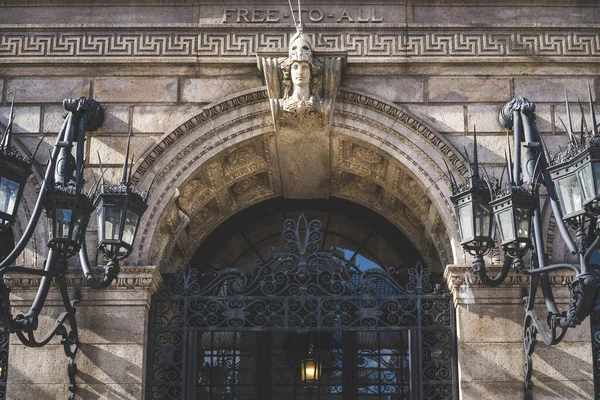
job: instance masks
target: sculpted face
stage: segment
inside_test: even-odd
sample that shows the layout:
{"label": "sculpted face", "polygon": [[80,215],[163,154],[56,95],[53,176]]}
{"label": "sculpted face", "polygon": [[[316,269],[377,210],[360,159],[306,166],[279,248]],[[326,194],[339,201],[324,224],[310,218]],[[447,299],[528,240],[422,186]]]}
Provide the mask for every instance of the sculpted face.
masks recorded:
{"label": "sculpted face", "polygon": [[302,87],[310,85],[310,80],[311,68],[308,62],[294,62],[291,67],[291,79],[294,86]]}

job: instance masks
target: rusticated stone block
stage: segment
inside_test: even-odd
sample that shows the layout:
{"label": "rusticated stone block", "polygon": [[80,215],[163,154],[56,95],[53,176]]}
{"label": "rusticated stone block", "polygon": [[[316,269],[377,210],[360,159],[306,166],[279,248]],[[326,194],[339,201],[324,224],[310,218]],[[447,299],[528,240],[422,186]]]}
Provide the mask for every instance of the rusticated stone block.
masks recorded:
{"label": "rusticated stone block", "polygon": [[464,115],[464,106],[448,105],[435,106],[415,105],[410,105],[405,105],[404,108],[416,118],[431,126],[434,129],[439,132],[464,132],[465,128]]}
{"label": "rusticated stone block", "polygon": [[262,80],[256,76],[250,77],[213,77],[191,78],[183,80],[182,85],[182,101],[187,102],[211,103],[229,95],[246,90],[256,88],[263,86]]}
{"label": "rusticated stone block", "polygon": [[341,86],[371,94],[377,97],[388,101],[402,103],[418,103],[424,101],[424,78],[389,76],[349,76],[343,78]]}
{"label": "rusticated stone block", "polygon": [[75,4],[69,6],[68,13],[61,7],[38,6],[18,7],[3,7],[3,11],[0,17],[0,23],[11,24],[17,21],[22,24],[71,24],[75,22],[79,24],[100,24],[104,23],[119,24],[141,24],[146,23],[150,24],[163,23],[193,23],[193,14],[191,6],[171,6],[167,7],[146,5],[142,7],[130,6],[118,6],[119,2],[112,6],[104,7],[100,5],[91,5],[79,6]]}
{"label": "rusticated stone block", "polygon": [[121,78],[96,78],[94,81],[94,91],[93,95],[94,99],[101,102],[146,103],[173,102],[177,102],[177,79],[173,78],[125,77]]}
{"label": "rusticated stone block", "polygon": [[430,102],[505,102],[511,99],[510,86],[509,78],[462,77],[433,77],[428,79],[428,98]]}
{"label": "rusticated stone block", "polygon": [[[104,107],[104,121],[102,125],[95,133],[124,133],[129,131],[129,107],[125,106],[108,105]],[[44,115],[42,132],[59,132],[67,112],[62,106],[45,106],[43,110]]]}
{"label": "rusticated stone block", "polygon": [[49,77],[47,78],[10,78],[7,82],[7,92],[15,94],[15,102],[22,103],[56,103],[61,104],[64,99],[69,98],[90,97],[90,79],[86,78],[59,78]]}
{"label": "rusticated stone block", "polygon": [[[594,388],[594,384],[592,380],[571,379],[567,380],[551,381],[539,381],[534,375],[533,380],[534,385],[533,390],[533,398],[536,399],[552,400],[567,399],[593,399]],[[585,378],[583,375],[581,378]]]}
{"label": "rusticated stone block", "polygon": [[[140,384],[106,384],[96,383],[94,384],[78,384],[76,398],[84,400],[112,399],[127,400],[138,400],[142,398],[142,389]],[[13,400],[49,400],[64,399],[68,398],[68,385],[66,382],[55,384],[37,384],[11,383],[8,388],[8,399]]]}
{"label": "rusticated stone block", "polygon": [[[516,3],[512,2],[506,6],[499,6],[503,3],[488,4],[484,6],[477,1],[475,6],[445,6],[445,4],[436,3],[437,7],[414,5],[414,22],[432,24],[471,24],[475,25],[492,24],[595,24],[600,10],[596,7],[565,7],[569,2],[554,7],[546,1],[543,7],[537,6],[522,6],[529,3]],[[532,46],[538,46],[537,42],[532,44]]]}
{"label": "rusticated stone block", "polygon": [[496,381],[524,381],[524,370],[521,365],[524,365],[525,357],[522,343],[469,343],[459,342],[459,346],[458,354],[461,371],[461,381],[482,381],[489,380],[491,376]]}
{"label": "rusticated stone block", "polygon": [[[506,147],[506,137],[502,135],[477,135],[478,153],[480,162],[489,163],[504,163],[504,150]],[[446,138],[462,153],[466,150],[471,158],[473,154],[473,141],[472,126],[469,131],[470,135],[447,135]]]}
{"label": "rusticated stone block", "polygon": [[176,128],[187,120],[196,115],[201,111],[201,106],[185,105],[180,106],[135,106],[133,112],[133,132],[158,133],[163,133],[171,131]]}
{"label": "rusticated stone block", "polygon": [[460,397],[463,400],[522,400],[524,397],[524,383],[520,381],[494,381],[489,380],[485,381],[465,381],[461,382]]}
{"label": "rusticated stone block", "polygon": [[81,382],[95,382],[124,384],[141,384],[143,373],[143,356],[145,349],[142,344],[97,345],[89,345],[84,343],[80,347],[80,353],[77,358],[78,372],[78,377]]}
{"label": "rusticated stone block", "polygon": [[565,102],[565,89],[570,100],[576,100],[578,97],[583,100],[588,98],[588,84],[592,89],[592,95],[595,99],[594,86],[594,78],[566,78],[545,77],[541,78],[515,78],[514,85],[515,95],[524,97],[535,102]]}
{"label": "rusticated stone block", "polygon": [[40,147],[35,156],[35,161],[41,165],[46,165],[50,157],[50,154],[54,145],[56,141],[56,135],[47,135],[43,140],[41,135],[29,135],[23,136],[19,135],[18,139],[22,144],[33,152],[39,143]]}
{"label": "rusticated stone block", "polygon": [[[124,163],[128,137],[123,135],[119,137],[115,136],[94,136],[89,138],[91,157],[90,162],[98,165],[98,153],[103,165],[121,165]],[[155,143],[158,137],[151,135],[137,135],[131,137],[130,150],[130,159],[132,155],[137,158],[150,146]]]}
{"label": "rusticated stone block", "polygon": [[459,307],[457,310],[457,315],[458,337],[461,342],[475,343],[516,343],[520,345],[522,342],[522,337],[524,313],[523,308],[516,305],[509,307],[505,305],[497,305],[479,304],[475,303],[466,307]]}
{"label": "rusticated stone block", "polygon": [[[24,106],[26,107],[15,106],[15,118],[13,124],[13,133],[36,133],[40,132],[40,107],[32,106]],[[4,107],[0,107],[0,123],[3,127],[7,126],[10,113],[10,109],[9,105]]]}
{"label": "rusticated stone block", "polygon": [[587,377],[591,380],[593,375],[592,354],[592,349],[591,342],[562,342],[557,345],[551,346],[546,346],[541,343],[537,345],[533,356],[534,376],[541,381],[581,380],[582,378]]}

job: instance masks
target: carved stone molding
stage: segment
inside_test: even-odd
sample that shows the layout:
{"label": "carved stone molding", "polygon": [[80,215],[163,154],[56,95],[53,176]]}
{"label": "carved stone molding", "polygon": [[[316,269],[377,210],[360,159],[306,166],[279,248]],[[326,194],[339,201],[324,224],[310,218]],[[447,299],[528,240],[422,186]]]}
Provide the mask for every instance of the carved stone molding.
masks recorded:
{"label": "carved stone molding", "polygon": [[[162,277],[155,266],[122,266],[118,278],[105,290],[130,290],[143,289],[148,290],[151,294],[159,290],[163,283]],[[27,290],[37,290],[40,284],[41,277],[19,273],[7,273],[5,276],[5,282],[10,289]],[[80,268],[69,268],[66,277],[67,286],[71,288],[82,288],[92,290],[88,285]],[[92,271],[96,276],[101,276],[104,270],[103,268],[93,268]]]}
{"label": "carved stone molding", "polygon": [[[19,26],[5,26],[0,31],[0,58],[3,63],[28,61],[47,64],[54,62],[92,62],[101,57],[103,62],[123,63],[134,60],[167,59],[171,62],[206,62],[211,63],[232,60],[252,63],[257,52],[288,47],[291,34],[281,31],[281,26],[241,27],[202,27],[188,26],[143,27],[135,29],[110,26],[89,28],[67,27],[32,27],[26,30]],[[587,62],[598,62],[600,54],[600,34],[597,27],[496,27],[483,30],[471,27],[409,26],[400,28],[380,27],[375,31],[367,29],[332,28],[309,34],[317,50],[348,51],[349,62],[392,62],[394,57],[404,61],[408,56],[412,61],[448,58],[471,61],[505,62],[507,57],[516,60],[523,59],[529,62],[559,61],[572,62],[578,59]]]}
{"label": "carved stone molding", "polygon": [[[450,291],[454,293],[461,287],[480,288],[488,288],[482,284],[478,276],[472,272],[472,267],[465,265],[448,265],[445,270],[444,275],[444,279]],[[530,276],[521,274],[511,271],[499,288],[518,288],[529,285],[530,281]],[[550,274],[549,278],[552,287],[559,288],[564,288],[566,284],[572,283],[574,277],[573,273],[566,271],[557,271]],[[501,267],[486,267],[489,276],[494,276],[500,271]]]}
{"label": "carved stone molding", "polygon": [[[280,166],[284,156],[276,144],[281,138],[270,123],[267,89],[259,88],[226,98],[203,109],[201,114],[192,118],[173,131],[166,134],[142,156],[134,175],[141,188],[153,185],[148,211],[141,222],[143,229],[132,259],[138,264],[158,264],[169,269],[176,268],[190,256],[196,245],[222,221],[238,211],[260,201],[282,195]],[[371,207],[398,226],[398,218],[411,218],[419,223],[404,232],[423,238],[420,249],[433,265],[445,265],[454,259],[450,238],[456,235],[456,221],[446,195],[449,189],[441,160],[445,160],[457,174],[466,170],[462,158],[442,137],[396,106],[361,93],[339,89],[332,132],[328,135],[326,149],[331,147],[332,177],[344,172],[349,178],[344,180],[354,189],[333,190],[336,183],[328,178],[323,187],[331,191],[327,196],[339,196]],[[394,198],[403,200],[399,209],[394,208]],[[398,186],[406,186],[406,190],[399,190]],[[402,207],[408,208],[408,213],[401,211]],[[170,258],[174,254],[178,255],[177,260]],[[190,219],[180,216],[180,211]]]}

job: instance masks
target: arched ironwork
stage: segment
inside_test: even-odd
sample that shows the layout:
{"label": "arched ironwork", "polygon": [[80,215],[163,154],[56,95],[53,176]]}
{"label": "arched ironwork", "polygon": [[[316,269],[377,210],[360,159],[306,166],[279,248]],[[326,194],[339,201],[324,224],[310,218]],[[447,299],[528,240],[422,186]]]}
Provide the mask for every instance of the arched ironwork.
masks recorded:
{"label": "arched ironwork", "polygon": [[155,296],[152,307],[147,395],[148,399],[195,399],[194,386],[198,379],[194,374],[198,367],[195,352],[199,337],[207,332],[347,332],[354,331],[361,335],[366,331],[378,332],[403,331],[410,344],[406,363],[410,363],[410,397],[392,397],[416,399],[455,399],[455,324],[451,297],[433,282],[431,272],[421,264],[403,272],[378,268],[362,271],[337,248],[321,251],[321,223],[317,220],[308,221],[302,214],[298,220],[285,220],[282,236],[286,249],[264,261],[257,261],[252,272],[244,272],[233,268],[207,273],[189,267],[176,273],[166,289]]}

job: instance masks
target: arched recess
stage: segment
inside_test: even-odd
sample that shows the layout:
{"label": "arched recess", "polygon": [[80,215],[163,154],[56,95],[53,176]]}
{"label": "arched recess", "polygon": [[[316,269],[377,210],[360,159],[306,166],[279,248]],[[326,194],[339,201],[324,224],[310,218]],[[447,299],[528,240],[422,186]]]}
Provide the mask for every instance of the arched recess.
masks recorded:
{"label": "arched recess", "polygon": [[[272,121],[266,89],[260,88],[239,93],[205,107],[202,112],[166,134],[142,156],[133,173],[133,180],[141,190],[150,188],[149,207],[142,219],[140,231],[129,263],[159,265],[164,272],[175,270],[189,258],[200,243],[221,221],[252,204],[282,195],[277,138]],[[451,191],[445,172],[444,160],[458,177],[466,173],[465,161],[442,136],[396,106],[365,94],[341,88],[339,92],[330,135],[331,157],[330,195],[362,204],[382,215],[399,228],[412,242],[433,269],[458,261],[461,253],[456,223],[449,198]]]}

